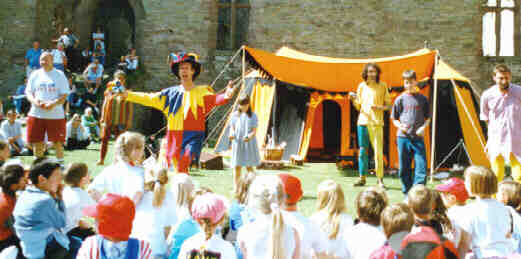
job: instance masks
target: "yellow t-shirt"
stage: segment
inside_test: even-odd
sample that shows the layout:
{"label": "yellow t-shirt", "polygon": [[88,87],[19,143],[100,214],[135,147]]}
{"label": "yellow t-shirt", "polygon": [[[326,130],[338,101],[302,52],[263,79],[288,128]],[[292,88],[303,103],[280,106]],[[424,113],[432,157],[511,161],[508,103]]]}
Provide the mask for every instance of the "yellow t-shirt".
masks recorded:
{"label": "yellow t-shirt", "polygon": [[377,110],[370,108],[374,105],[381,106],[391,106],[391,98],[387,86],[386,82],[381,82],[377,83],[373,82],[368,83],[364,81],[359,84],[357,91],[357,96],[354,102],[355,107],[360,111],[357,124],[360,125],[377,125],[384,126],[384,110]]}

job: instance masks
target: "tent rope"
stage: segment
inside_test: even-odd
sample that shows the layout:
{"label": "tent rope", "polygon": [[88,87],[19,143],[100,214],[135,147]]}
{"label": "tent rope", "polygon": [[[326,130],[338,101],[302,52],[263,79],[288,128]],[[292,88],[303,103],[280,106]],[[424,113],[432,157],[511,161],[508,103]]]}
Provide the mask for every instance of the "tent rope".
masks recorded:
{"label": "tent rope", "polygon": [[[203,142],[203,146],[206,145],[211,136],[213,136],[215,133],[228,118],[232,111],[233,111],[234,105],[230,105],[230,106],[227,111],[226,111],[224,116],[220,119],[216,125],[208,135]],[[240,90],[238,95],[236,97],[237,99],[239,95],[240,96],[244,89],[244,85]],[[234,87],[236,87],[237,83],[235,83]],[[240,77],[239,78],[240,80]]]}

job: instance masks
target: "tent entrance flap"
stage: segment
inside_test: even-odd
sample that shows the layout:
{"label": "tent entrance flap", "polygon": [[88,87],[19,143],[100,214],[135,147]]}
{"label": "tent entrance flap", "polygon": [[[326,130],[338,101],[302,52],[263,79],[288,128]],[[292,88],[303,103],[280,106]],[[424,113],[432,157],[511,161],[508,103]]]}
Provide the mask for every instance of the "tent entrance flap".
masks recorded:
{"label": "tent entrance flap", "polygon": [[[299,91],[298,88],[293,87],[283,82],[277,81],[277,84],[275,97],[277,100],[273,102],[277,105],[275,109],[276,113],[275,117],[277,118],[275,122],[272,120],[269,129],[271,129],[272,125],[275,125],[275,133],[276,137],[275,142],[279,144],[286,141],[286,146],[282,160],[289,160],[292,155],[297,155],[300,149],[303,129],[305,123],[308,106],[307,108],[310,97],[309,93],[305,91]],[[271,130],[267,131],[271,134]]]}

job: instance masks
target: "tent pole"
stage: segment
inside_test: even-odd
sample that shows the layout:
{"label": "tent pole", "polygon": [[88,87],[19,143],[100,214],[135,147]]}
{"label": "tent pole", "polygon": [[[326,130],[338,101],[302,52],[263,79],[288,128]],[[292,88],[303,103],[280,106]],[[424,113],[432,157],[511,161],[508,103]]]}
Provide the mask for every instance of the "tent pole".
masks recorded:
{"label": "tent pole", "polygon": [[430,180],[431,184],[433,181],[433,177],[435,168],[434,169],[435,161],[435,157],[436,137],[436,130],[437,112],[437,108],[438,102],[437,104],[438,90],[438,79],[436,78],[436,74],[438,66],[439,58],[439,52],[437,49],[436,51],[434,69],[434,86],[433,109],[432,123],[431,132],[431,141],[430,164]]}
{"label": "tent pole", "polygon": [[246,56],[245,49],[244,45],[241,47],[242,51],[242,82],[243,88],[245,85],[245,81],[246,65]]}

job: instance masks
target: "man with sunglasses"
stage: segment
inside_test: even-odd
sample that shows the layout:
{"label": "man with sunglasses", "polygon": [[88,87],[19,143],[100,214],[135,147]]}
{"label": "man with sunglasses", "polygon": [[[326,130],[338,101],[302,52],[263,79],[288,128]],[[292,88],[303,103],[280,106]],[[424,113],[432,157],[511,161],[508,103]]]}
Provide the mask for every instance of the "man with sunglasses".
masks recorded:
{"label": "man with sunglasses", "polygon": [[198,61],[198,56],[193,53],[182,53],[176,55],[172,55],[170,66],[171,72],[182,81],[180,85],[170,87],[155,93],[145,93],[126,91],[122,94],[128,101],[152,107],[162,111],[167,118],[167,133],[165,137],[167,139],[166,154],[169,165],[173,165],[178,173],[188,173],[188,167],[193,159],[199,155],[201,151],[205,132],[205,119],[207,114],[216,106],[225,104],[233,95],[235,90],[231,82],[228,83],[227,90],[223,93],[215,94],[210,86],[204,85],[196,86],[194,81],[201,72],[201,65]]}

